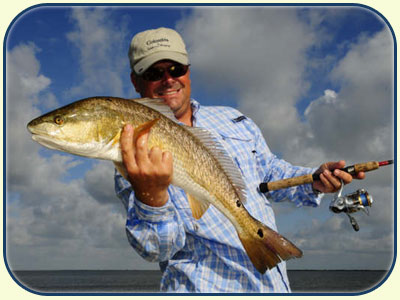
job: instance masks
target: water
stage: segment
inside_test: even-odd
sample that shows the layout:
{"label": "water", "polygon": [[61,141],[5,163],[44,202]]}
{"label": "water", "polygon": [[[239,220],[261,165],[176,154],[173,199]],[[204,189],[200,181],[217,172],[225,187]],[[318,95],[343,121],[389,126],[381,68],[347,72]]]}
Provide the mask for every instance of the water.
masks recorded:
{"label": "water", "polygon": [[[157,293],[159,290],[159,284],[161,277],[161,271],[119,271],[15,271],[14,275],[21,284],[30,289],[42,293],[82,293],[86,292],[93,293]],[[326,292],[341,293],[359,293],[370,289],[381,282],[388,271],[319,271],[291,270],[288,274],[293,292],[301,292],[322,293]]]}

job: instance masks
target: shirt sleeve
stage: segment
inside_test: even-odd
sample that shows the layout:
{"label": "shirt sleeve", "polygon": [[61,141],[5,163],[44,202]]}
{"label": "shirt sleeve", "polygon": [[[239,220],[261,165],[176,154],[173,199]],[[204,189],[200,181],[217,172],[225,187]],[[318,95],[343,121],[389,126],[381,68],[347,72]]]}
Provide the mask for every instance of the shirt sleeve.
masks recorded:
{"label": "shirt sleeve", "polygon": [[[264,182],[269,182],[309,174],[315,172],[316,168],[310,168],[298,166],[294,166],[284,160],[279,158],[271,152],[258,126],[256,129],[256,149],[258,157],[258,161],[261,166],[262,177]],[[288,200],[294,203],[298,206],[311,206],[315,207],[319,205],[324,194],[317,195],[313,190],[311,184],[306,184],[293,187],[268,192],[268,198],[276,202],[286,201]]]}
{"label": "shirt sleeve", "polygon": [[183,224],[179,217],[174,206],[171,201],[171,194],[167,203],[161,207],[152,207],[147,205],[136,199],[130,184],[116,170],[115,177],[115,187],[116,195],[121,199],[127,210],[127,215],[126,230],[129,242],[136,251],[145,259],[152,262],[162,262],[170,259],[185,245],[185,232]]}

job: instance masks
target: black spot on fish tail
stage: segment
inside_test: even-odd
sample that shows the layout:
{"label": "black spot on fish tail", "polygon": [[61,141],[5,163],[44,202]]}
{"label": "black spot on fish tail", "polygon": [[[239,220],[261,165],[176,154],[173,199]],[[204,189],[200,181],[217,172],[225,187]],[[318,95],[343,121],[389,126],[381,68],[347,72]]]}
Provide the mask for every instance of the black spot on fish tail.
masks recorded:
{"label": "black spot on fish tail", "polygon": [[267,226],[256,220],[254,220],[257,225],[256,230],[256,235],[252,232],[238,232],[242,244],[255,268],[262,274],[268,269],[274,268],[279,262],[293,258],[298,258],[302,256],[302,251],[289,241],[278,233]]}

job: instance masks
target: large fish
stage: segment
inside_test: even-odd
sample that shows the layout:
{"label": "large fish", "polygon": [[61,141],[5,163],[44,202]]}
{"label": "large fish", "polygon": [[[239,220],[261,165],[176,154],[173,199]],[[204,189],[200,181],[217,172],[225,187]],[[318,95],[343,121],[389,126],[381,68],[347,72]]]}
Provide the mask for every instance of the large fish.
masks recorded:
{"label": "large fish", "polygon": [[173,154],[173,183],[186,191],[194,219],[199,219],[211,204],[223,213],[234,226],[245,250],[257,270],[261,273],[276,266],[280,261],[302,256],[302,252],[288,240],[251,216],[242,204],[246,201],[245,185],[240,172],[219,142],[206,130],[182,125],[177,122],[168,106],[158,99],[126,99],[111,97],[94,97],[81,100],[55,110],[33,120],[27,126],[35,141],[46,147],[82,156],[113,161],[120,172],[126,176],[123,168],[119,141],[122,129],[128,123],[133,125],[136,136],[151,129],[148,142],[149,148],[156,146]]}

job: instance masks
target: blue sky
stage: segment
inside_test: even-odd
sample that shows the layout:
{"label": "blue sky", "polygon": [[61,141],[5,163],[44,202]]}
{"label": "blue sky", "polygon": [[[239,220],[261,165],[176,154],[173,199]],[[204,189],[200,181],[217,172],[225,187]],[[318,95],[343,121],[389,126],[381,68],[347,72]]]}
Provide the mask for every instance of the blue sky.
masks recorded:
{"label": "blue sky", "polygon": [[[259,125],[272,151],[292,163],[314,167],[325,161],[344,159],[350,164],[364,161],[392,159],[394,155],[393,37],[386,23],[375,12],[359,7],[224,7],[137,7],[133,6],[115,7],[59,7],[39,6],[18,16],[10,27],[6,39],[7,197],[7,263],[15,269],[156,269],[158,265],[145,262],[129,247],[124,230],[124,211],[113,191],[113,166],[108,162],[89,160],[45,149],[32,142],[25,126],[29,120],[51,109],[85,97],[107,95],[132,98],[137,96],[130,83],[127,53],[131,37],[141,30],[163,26],[177,29],[186,40],[192,67],[192,96],[204,105],[229,105],[239,109]],[[279,230],[304,250],[304,259],[289,262],[289,269],[388,269],[392,263],[393,241],[393,168],[387,167],[370,174],[366,180],[346,187],[345,192],[351,192],[361,187],[366,188],[376,200],[369,217],[358,213],[361,232],[353,232],[346,216],[334,215],[328,211],[331,195],[325,198],[320,208],[296,208],[289,203],[274,204]]]}

